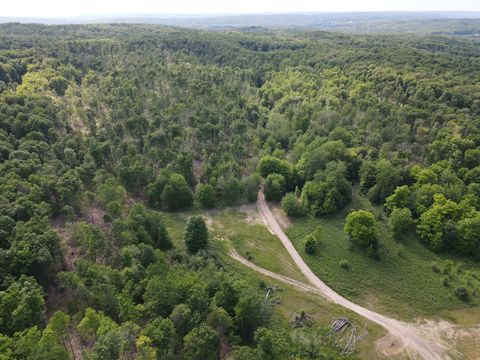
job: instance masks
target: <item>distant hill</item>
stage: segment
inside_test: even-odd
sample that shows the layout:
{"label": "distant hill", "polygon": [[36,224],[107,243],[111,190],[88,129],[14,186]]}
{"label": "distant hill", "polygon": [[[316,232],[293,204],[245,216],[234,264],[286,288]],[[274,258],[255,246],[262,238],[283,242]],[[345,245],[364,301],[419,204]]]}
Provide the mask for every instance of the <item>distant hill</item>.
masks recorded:
{"label": "distant hill", "polygon": [[211,15],[167,15],[163,14],[155,15],[134,14],[130,15],[105,15],[62,18],[40,18],[0,17],[0,23],[14,22],[27,23],[60,24],[119,23],[132,23],[155,24],[197,28],[220,29],[255,27],[288,28],[301,28],[336,31],[368,33],[427,33],[462,35],[480,35],[480,12],[375,12],[341,13],[299,13],[277,14]]}

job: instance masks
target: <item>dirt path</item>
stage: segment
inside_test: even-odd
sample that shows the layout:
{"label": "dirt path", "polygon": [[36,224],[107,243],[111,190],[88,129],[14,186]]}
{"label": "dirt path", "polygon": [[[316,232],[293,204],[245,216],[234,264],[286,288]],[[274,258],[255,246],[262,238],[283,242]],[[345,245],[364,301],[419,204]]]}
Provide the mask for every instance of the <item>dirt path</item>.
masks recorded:
{"label": "dirt path", "polygon": [[[263,192],[259,191],[257,205],[260,214],[268,228],[279,238],[297,266],[314,287],[327,299],[348,309],[385,328],[390,334],[399,339],[404,343],[411,357],[420,356],[425,359],[432,360],[436,360],[449,359],[444,346],[430,340],[423,336],[414,326],[380,314],[358,305],[341,296],[329,287],[314,274],[301,257],[273,215],[265,200]],[[285,278],[281,275],[272,273],[262,268],[256,270],[284,282]],[[291,283],[293,280],[287,278],[292,285],[300,287],[296,284]],[[304,284],[305,290],[310,287]]]}
{"label": "dirt path", "polygon": [[237,251],[232,248],[229,252],[230,257],[244,265],[262,274],[287,284],[295,287],[302,291],[315,293],[324,297],[323,293],[314,287],[305,284],[301,282],[280,274],[275,273],[260,267],[239,255]]}

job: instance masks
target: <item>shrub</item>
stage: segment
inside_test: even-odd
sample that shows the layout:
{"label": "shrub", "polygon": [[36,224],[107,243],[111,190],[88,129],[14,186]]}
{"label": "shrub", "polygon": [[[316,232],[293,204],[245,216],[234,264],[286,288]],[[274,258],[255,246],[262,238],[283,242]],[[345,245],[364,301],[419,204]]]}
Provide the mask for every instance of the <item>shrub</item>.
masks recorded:
{"label": "shrub", "polygon": [[189,187],[186,181],[182,175],[178,174],[173,174],[170,178],[168,182],[165,186],[162,192],[161,197],[163,205],[169,210],[178,210],[184,208],[192,203],[192,195]]}
{"label": "shrub", "polygon": [[411,227],[413,222],[411,213],[410,209],[406,208],[395,208],[392,212],[389,218],[389,226],[391,231],[394,238],[398,239]]}
{"label": "shrub", "polygon": [[304,216],[306,212],[305,213],[305,209],[302,204],[294,193],[288,193],[283,197],[281,202],[282,208],[288,216],[293,217],[297,217]]}
{"label": "shrub", "polygon": [[339,264],[342,269],[348,270],[349,268],[349,264],[347,260],[343,259],[344,260],[341,260]]}
{"label": "shrub", "polygon": [[317,246],[318,243],[316,238],[312,235],[310,235],[306,237],[304,244],[305,252],[308,254],[314,254],[316,250]]}
{"label": "shrub", "polygon": [[107,204],[107,211],[109,215],[113,218],[115,218],[120,217],[123,211],[123,205],[118,201],[112,201]]}
{"label": "shrub", "polygon": [[258,190],[259,190],[260,178],[257,174],[253,174],[242,179],[241,183],[243,188],[245,198],[247,202],[254,202],[257,200]]}
{"label": "shrub", "polygon": [[404,253],[404,249],[403,245],[399,245],[399,247],[397,249],[397,254],[399,257],[403,257]]}
{"label": "shrub", "polygon": [[72,222],[74,222],[76,218],[75,211],[72,206],[68,205],[67,205],[62,208],[62,212],[66,217],[67,221]]}
{"label": "shrub", "polygon": [[267,176],[264,187],[266,199],[272,201],[280,201],[285,192],[286,188],[286,184],[285,179],[283,175],[273,173]]}
{"label": "shrub", "polygon": [[455,289],[455,294],[460,300],[464,302],[468,302],[470,299],[470,295],[468,289],[464,287],[459,287]]}
{"label": "shrub", "polygon": [[201,184],[198,186],[197,193],[197,198],[203,208],[210,208],[214,207],[216,202],[216,198],[215,189],[209,184]]}
{"label": "shrub", "polygon": [[352,241],[360,245],[360,246],[368,248],[370,252],[377,248],[376,226],[376,222],[373,214],[367,211],[361,210],[357,210],[359,211],[354,211],[348,214],[344,228],[344,230],[349,236]]}

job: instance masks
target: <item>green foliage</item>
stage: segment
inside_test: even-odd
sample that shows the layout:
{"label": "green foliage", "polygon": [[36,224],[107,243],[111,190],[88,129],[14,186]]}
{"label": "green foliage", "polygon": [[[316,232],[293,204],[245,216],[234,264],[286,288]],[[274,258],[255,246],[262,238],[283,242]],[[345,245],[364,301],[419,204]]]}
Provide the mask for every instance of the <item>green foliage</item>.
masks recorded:
{"label": "green foliage", "polygon": [[136,239],[136,242],[148,244],[164,250],[171,248],[172,244],[171,238],[167,230],[159,213],[152,211],[150,211],[140,204],[137,204],[131,207],[128,217],[128,226]]}
{"label": "green foliage", "polygon": [[242,183],[237,178],[232,175],[222,176],[218,179],[216,189],[217,187],[217,191],[223,200],[227,205],[236,205],[241,198],[242,192]]}
{"label": "green foliage", "polygon": [[119,184],[117,180],[113,178],[109,178],[102,184],[98,185],[97,190],[98,196],[100,201],[103,205],[107,205],[112,202],[124,203],[126,196],[126,192],[124,188]]}
{"label": "green foliage", "polygon": [[480,258],[480,215],[476,215],[475,217],[463,219],[457,222],[456,227],[458,238],[456,243],[456,247],[460,252],[464,254],[473,256],[476,258]]}
{"label": "green foliage", "polygon": [[345,232],[349,235],[351,241],[365,248],[370,247],[376,248],[377,244],[376,223],[374,215],[370,212],[363,210],[357,210],[359,211],[354,211],[348,214],[345,224],[344,228]]}
{"label": "green foliage", "polygon": [[265,360],[272,359],[278,359],[284,356],[287,351],[288,347],[287,342],[284,338],[281,333],[277,333],[271,330],[266,328],[261,327],[256,330],[254,337],[257,347],[260,358]]}
{"label": "green foliage", "polygon": [[[59,239],[57,235],[51,228],[46,217],[40,218],[35,217],[26,222],[19,221],[15,224],[15,228],[12,230],[11,235],[7,240],[6,245],[10,247],[2,254],[5,260],[4,269],[12,274],[28,274],[34,276],[39,280],[48,278],[48,272],[52,267],[54,263],[58,249]],[[7,272],[1,275],[6,276]]]}
{"label": "green foliage", "polygon": [[409,208],[412,204],[410,188],[406,185],[397,187],[394,191],[393,194],[387,197],[385,205],[391,212],[396,208]]}
{"label": "green foliage", "polygon": [[146,195],[149,205],[155,208],[162,208],[162,193],[171,176],[171,171],[167,169],[163,169],[158,175],[154,182],[150,183],[147,188]]}
{"label": "green foliage", "polygon": [[51,78],[48,82],[49,87],[56,92],[57,95],[64,95],[66,90],[68,87],[68,80],[61,76],[56,76]]}
{"label": "green foliage", "polygon": [[71,349],[71,341],[69,333],[70,317],[61,311],[57,311],[52,316],[47,326],[44,330],[39,343],[39,357],[43,359],[63,359],[68,360]]}
{"label": "green foliage", "polygon": [[202,206],[203,207],[208,209],[214,207],[216,203],[216,198],[215,189],[209,184],[200,184],[197,188],[197,192],[196,196],[198,200]]}
{"label": "green foliage", "polygon": [[312,235],[309,235],[305,238],[304,243],[304,248],[306,253],[311,255],[315,253],[317,248],[318,241],[316,237]]}
{"label": "green foliage", "polygon": [[[281,201],[286,212],[292,217],[308,212],[318,217],[294,218],[293,232],[298,223],[307,224],[294,240],[300,253],[304,253],[303,237],[320,223],[321,254],[305,258],[338,291],[362,302],[373,291],[383,306],[393,310],[434,312],[459,307],[464,300],[476,305],[479,290],[476,263],[464,260],[469,266],[453,265],[439,275],[429,270],[432,259],[450,257],[450,251],[478,258],[480,191],[479,133],[478,74],[479,45],[470,35],[475,23],[462,21],[455,24],[455,36],[407,36],[338,34],[297,31],[267,33],[253,29],[226,32],[166,30],[162,27],[141,25],[61,26],[10,24],[0,25],[0,279],[2,284],[1,357],[28,359],[61,359],[69,357],[69,317],[57,312],[48,324],[29,307],[43,308],[35,286],[26,286],[21,275],[34,276],[45,289],[58,284],[52,281],[63,264],[59,238],[50,224],[79,250],[71,254],[75,269],[58,275],[63,290],[59,306],[80,315],[87,359],[115,359],[135,354],[139,359],[219,356],[219,344],[254,344],[258,348],[236,347],[231,356],[238,359],[291,357],[342,358],[320,328],[287,334],[286,328],[269,321],[270,307],[256,289],[240,281],[241,276],[217,264],[217,248],[195,255],[178,251],[164,252],[181,239],[183,216],[154,212],[138,204],[145,199],[155,209],[180,210],[190,206],[196,178],[200,184],[195,197],[203,207],[256,201],[261,175],[265,180],[266,197]],[[350,234],[376,254],[377,238],[382,242],[382,261],[374,262],[352,251],[343,231],[344,209],[373,211],[380,225],[375,233],[370,225],[352,226]],[[257,240],[245,226],[235,226],[231,240],[236,245],[248,237],[247,249],[260,261],[267,261],[278,248],[266,230],[256,226]],[[382,210],[373,206],[360,194],[351,195],[357,186],[374,204],[385,204],[394,235],[406,234],[401,250],[387,233]],[[416,241],[409,228],[413,219],[419,236],[433,250],[448,250],[435,255]],[[98,219],[98,204],[107,212],[99,227],[76,219]],[[201,241],[193,241],[193,253],[207,244],[208,233],[203,223]],[[221,214],[225,231],[231,233],[235,215]],[[339,266],[346,257],[355,271],[343,271]],[[272,252],[263,252],[265,243],[272,245]],[[75,224],[63,229],[64,219]]]}
{"label": "green foliage", "polygon": [[152,342],[153,346],[157,348],[157,354],[161,356],[165,356],[171,351],[174,344],[175,336],[176,335],[174,325],[170,319],[157,318],[151,322],[147,325],[143,332]]}
{"label": "green foliage", "polygon": [[197,253],[199,250],[204,249],[208,246],[208,230],[206,224],[204,220],[201,216],[191,216],[188,221],[185,229],[184,238],[185,243],[189,252],[193,253]]}
{"label": "green foliage", "polygon": [[334,161],[341,161],[345,160],[346,148],[345,144],[341,141],[327,141],[320,146],[314,148],[310,151],[305,152],[299,162],[299,167],[301,172],[307,180],[313,180],[318,171],[324,171],[326,168],[328,163]]}
{"label": "green foliage", "polygon": [[18,281],[12,282],[5,291],[0,291],[0,332],[4,334],[11,335],[16,332],[32,326],[43,324],[46,309],[43,297],[43,290],[37,283],[33,277],[21,276]]}
{"label": "green foliage", "polygon": [[122,341],[120,334],[117,330],[112,330],[104,335],[100,336],[93,347],[91,354],[91,360],[114,360],[119,358],[121,353]]}
{"label": "green foliage", "polygon": [[259,164],[259,170],[260,174],[263,178],[267,178],[271,174],[277,174],[282,175],[285,179],[289,179],[291,174],[291,167],[287,161],[271,156],[265,156],[260,159]]}
{"label": "green foliage", "polygon": [[282,208],[288,216],[293,217],[299,217],[303,216],[307,213],[306,212],[302,204],[294,193],[288,193],[282,198],[281,202]]}
{"label": "green foliage", "polygon": [[361,186],[364,191],[366,191],[368,196],[371,201],[378,204],[382,204],[385,200],[393,191],[402,180],[400,169],[387,160],[381,159],[373,164],[366,162],[363,165],[361,171]]}
{"label": "green foliage", "polygon": [[77,326],[77,329],[81,337],[85,341],[92,341],[108,333],[113,330],[117,329],[118,325],[110,318],[101,312],[97,312],[91,308],[87,308],[85,311],[85,315]]}
{"label": "green foliage", "polygon": [[179,210],[191,205],[193,199],[191,191],[187,183],[182,175],[178,174],[173,174],[168,181],[165,186],[161,194],[162,204],[169,210]]}
{"label": "green foliage", "polygon": [[161,276],[154,276],[148,280],[144,295],[145,305],[149,311],[159,316],[167,316],[171,314],[176,304],[180,304],[188,299],[191,287],[198,282],[198,278],[195,273],[190,273],[184,270],[173,270]]}
{"label": "green foliage", "polygon": [[236,346],[238,347],[234,347],[228,359],[231,360],[256,360],[259,358],[259,354],[257,350],[258,349],[251,348],[247,346]]}
{"label": "green foliage", "polygon": [[307,182],[302,190],[301,199],[302,203],[309,211],[312,215],[316,216],[337,211],[347,205],[351,200],[352,188],[350,184],[345,178],[345,173],[346,169],[343,163],[330,162],[324,172],[319,172],[315,180]]}
{"label": "green foliage", "polygon": [[448,243],[452,240],[447,237],[449,227],[455,226],[455,221],[458,221],[461,217],[462,210],[460,206],[454,202],[445,198],[443,194],[438,194],[434,196],[434,203],[432,207],[421,215],[417,229],[417,232],[420,236],[430,248],[437,251],[443,249],[448,245],[454,245]]}
{"label": "green foliage", "polygon": [[411,227],[413,223],[412,216],[410,209],[406,208],[394,208],[392,212],[389,217],[389,226],[391,231],[394,238],[399,238],[407,232]]}
{"label": "green foliage", "polygon": [[455,294],[461,301],[465,302],[469,302],[470,298],[470,295],[468,291],[465,287],[459,287],[455,289]]}
{"label": "green foliage", "polygon": [[197,359],[214,360],[218,358],[217,351],[219,341],[219,337],[218,333],[207,325],[202,325],[195,328],[184,337],[184,358],[192,360]]}
{"label": "green foliage", "polygon": [[183,339],[184,336],[192,329],[193,325],[192,316],[192,312],[189,306],[185,304],[180,304],[175,307],[170,315],[170,319],[179,337]]}
{"label": "green foliage", "polygon": [[260,178],[257,173],[243,178],[242,181],[242,186],[245,196],[247,202],[253,202],[257,200],[258,192],[259,190]]}
{"label": "green foliage", "polygon": [[112,201],[107,204],[107,211],[110,216],[114,218],[116,218],[120,217],[123,211],[123,206],[120,202],[116,201]]}
{"label": "green foliage", "polygon": [[270,201],[280,201],[286,190],[286,184],[285,179],[282,175],[274,173],[270,173],[265,180],[264,186],[265,198]]}
{"label": "green foliage", "polygon": [[93,262],[106,258],[109,254],[110,244],[107,238],[98,226],[82,222],[74,224],[72,231],[72,239],[75,245],[79,248],[81,253],[88,259]]}
{"label": "green foliage", "polygon": [[254,333],[257,327],[264,325],[267,323],[271,315],[271,310],[269,304],[264,301],[262,297],[256,294],[244,293],[239,299],[234,309],[235,311],[235,320],[242,338],[247,341],[252,341],[254,337]]}
{"label": "green foliage", "polygon": [[227,311],[220,307],[213,305],[212,310],[209,315],[207,319],[207,324],[217,331],[221,335],[225,335],[229,332],[233,325],[233,321]]}

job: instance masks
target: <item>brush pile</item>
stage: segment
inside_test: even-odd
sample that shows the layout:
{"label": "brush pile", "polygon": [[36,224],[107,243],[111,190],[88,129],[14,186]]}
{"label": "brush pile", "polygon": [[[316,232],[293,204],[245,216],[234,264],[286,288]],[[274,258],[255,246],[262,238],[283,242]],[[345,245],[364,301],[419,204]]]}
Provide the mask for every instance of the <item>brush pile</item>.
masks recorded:
{"label": "brush pile", "polygon": [[345,355],[353,353],[357,342],[366,336],[366,331],[364,334],[358,335],[357,326],[347,319],[348,318],[333,318],[329,325],[330,332],[329,336],[335,337],[335,345],[341,349],[341,353]]}

